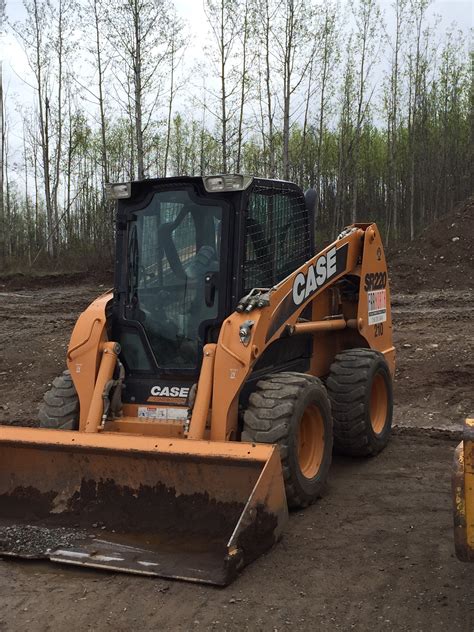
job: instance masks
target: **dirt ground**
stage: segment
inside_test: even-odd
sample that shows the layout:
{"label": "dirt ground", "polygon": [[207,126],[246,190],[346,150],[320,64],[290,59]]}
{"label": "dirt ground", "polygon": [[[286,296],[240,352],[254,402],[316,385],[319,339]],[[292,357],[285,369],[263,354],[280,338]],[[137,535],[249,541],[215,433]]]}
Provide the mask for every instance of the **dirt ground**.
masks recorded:
{"label": "dirt ground", "polygon": [[348,630],[469,631],[474,628],[474,605],[472,601],[473,568],[457,561],[453,554],[450,496],[450,469],[454,445],[452,441],[417,437],[395,436],[386,451],[375,459],[359,461],[339,458],[334,465],[327,496],[305,511],[292,514],[283,540],[267,554],[248,567],[232,585],[224,589],[177,582],[76,569],[51,564],[0,561],[0,630],[10,631],[149,630],[281,631],[286,630]]}
{"label": "dirt ground", "polygon": [[[472,314],[474,283],[470,250],[465,248],[464,237],[472,234],[473,205],[471,200],[452,216],[403,252],[394,252],[391,271],[397,369],[395,385],[395,434],[387,450],[376,458],[367,460],[335,459],[327,496],[308,510],[292,514],[283,540],[273,550],[246,569],[233,585],[224,589],[160,580],[81,570],[50,564],[0,561],[0,630],[167,630],[451,630],[474,630],[474,567],[457,562],[453,549],[450,480],[453,451],[464,417],[473,411],[474,345]],[[79,312],[106,287],[77,278],[64,285],[49,282],[31,283],[23,279],[0,281],[0,423],[35,425],[37,405],[51,381],[63,369],[68,336]],[[444,230],[445,251],[452,257],[452,268],[446,267],[437,235]],[[453,246],[465,257],[454,261]],[[417,252],[423,262],[417,267]]]}

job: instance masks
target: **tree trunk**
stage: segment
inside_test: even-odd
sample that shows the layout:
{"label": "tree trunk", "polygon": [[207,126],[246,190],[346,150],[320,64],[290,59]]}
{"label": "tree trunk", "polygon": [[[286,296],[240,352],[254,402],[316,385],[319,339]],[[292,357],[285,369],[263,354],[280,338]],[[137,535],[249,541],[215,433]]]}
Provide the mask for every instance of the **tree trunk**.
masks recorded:
{"label": "tree trunk", "polygon": [[138,171],[137,175],[139,181],[145,179],[144,158],[143,129],[142,83],[141,66],[141,46],[140,15],[138,1],[134,0],[134,27],[135,47],[134,70],[135,124],[136,144],[137,166]]}
{"label": "tree trunk", "polygon": [[241,167],[242,140],[243,132],[244,109],[246,93],[247,71],[247,43],[249,34],[248,29],[248,0],[245,0],[245,4],[243,7],[244,15],[243,32],[242,55],[241,84],[240,99],[239,116],[238,120],[237,141],[236,173],[240,173]]}

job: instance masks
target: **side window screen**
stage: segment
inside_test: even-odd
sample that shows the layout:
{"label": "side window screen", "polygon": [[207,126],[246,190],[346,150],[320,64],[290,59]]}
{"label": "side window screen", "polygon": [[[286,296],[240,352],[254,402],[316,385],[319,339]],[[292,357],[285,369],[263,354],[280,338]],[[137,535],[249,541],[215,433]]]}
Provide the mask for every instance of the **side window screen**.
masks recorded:
{"label": "side window screen", "polygon": [[245,230],[244,293],[256,287],[270,287],[283,279],[307,260],[310,256],[309,245],[308,213],[303,199],[294,192],[258,187],[250,194]]}
{"label": "side window screen", "polygon": [[270,248],[271,241],[270,234],[271,227],[269,221],[272,200],[270,196],[253,193],[250,198],[248,212],[246,219],[245,230],[245,247],[246,257],[244,263],[244,289],[247,290],[257,287],[267,287],[271,285],[271,280],[272,276],[271,272],[272,266]]}

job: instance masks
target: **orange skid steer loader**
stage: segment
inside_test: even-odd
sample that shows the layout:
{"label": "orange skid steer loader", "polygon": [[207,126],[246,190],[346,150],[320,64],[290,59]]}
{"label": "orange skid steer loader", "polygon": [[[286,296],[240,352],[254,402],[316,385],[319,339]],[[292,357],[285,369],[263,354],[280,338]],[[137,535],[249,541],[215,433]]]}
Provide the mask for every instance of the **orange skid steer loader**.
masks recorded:
{"label": "orange skid steer loader", "polygon": [[334,450],[354,456],[375,455],[386,446],[391,430],[394,353],[386,262],[379,232],[375,224],[354,224],[343,231],[337,240],[316,254],[314,243],[314,197],[291,183],[236,175],[200,177],[178,177],[109,185],[109,195],[117,201],[115,279],[113,291],[95,300],[78,319],[67,352],[67,370],[55,380],[40,409],[40,428],[0,427],[0,554],[227,585],[239,570],[279,540],[287,520],[287,508],[306,507],[322,495]]}

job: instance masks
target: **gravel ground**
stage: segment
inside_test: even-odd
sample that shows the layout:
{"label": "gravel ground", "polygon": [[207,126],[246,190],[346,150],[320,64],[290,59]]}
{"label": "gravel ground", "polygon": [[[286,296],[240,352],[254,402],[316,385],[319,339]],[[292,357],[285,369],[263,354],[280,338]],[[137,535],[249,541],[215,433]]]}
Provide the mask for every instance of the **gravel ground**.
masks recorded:
{"label": "gravel ground", "polygon": [[77,529],[70,529],[62,527],[44,527],[32,525],[24,525],[0,526],[0,545],[4,551],[8,550],[12,553],[16,553],[21,552],[22,556],[29,557],[41,557],[47,552],[58,548],[69,547],[89,537],[86,531]]}

